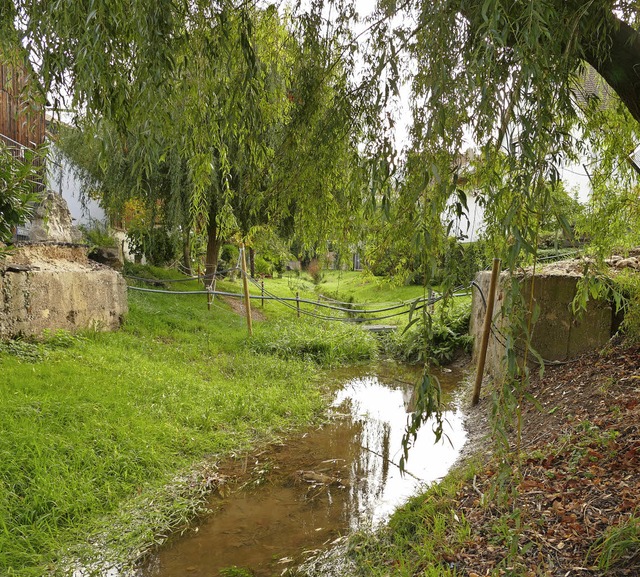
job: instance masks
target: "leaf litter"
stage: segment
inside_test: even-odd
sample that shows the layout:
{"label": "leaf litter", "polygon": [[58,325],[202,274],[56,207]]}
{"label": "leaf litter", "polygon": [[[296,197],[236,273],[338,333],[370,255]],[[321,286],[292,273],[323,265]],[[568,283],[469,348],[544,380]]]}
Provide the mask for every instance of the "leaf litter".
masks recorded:
{"label": "leaf litter", "polygon": [[[565,365],[547,367],[543,377],[534,379],[530,390],[539,405],[523,407],[522,457],[518,471],[514,466],[513,477],[520,482],[504,504],[493,500],[497,468],[493,463],[462,487],[457,496],[457,515],[463,515],[472,530],[464,547],[448,555],[446,560],[457,574],[473,576],[495,575],[550,576],[640,576],[640,504],[638,500],[640,493],[640,346],[612,342],[603,352],[586,354]],[[489,399],[484,399],[476,416],[487,413]]]}

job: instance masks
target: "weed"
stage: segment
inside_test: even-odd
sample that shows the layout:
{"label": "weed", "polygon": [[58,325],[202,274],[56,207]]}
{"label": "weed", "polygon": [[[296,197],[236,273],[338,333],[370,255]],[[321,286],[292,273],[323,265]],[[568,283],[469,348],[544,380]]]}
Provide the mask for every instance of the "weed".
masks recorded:
{"label": "weed", "polygon": [[629,342],[640,342],[640,276],[635,272],[625,270],[616,277],[615,281],[615,285],[624,297],[620,304],[620,307],[624,313],[624,318],[621,328],[624,331]]}
{"label": "weed", "polygon": [[590,550],[589,555],[594,557],[599,569],[608,571],[621,561],[638,556],[640,553],[640,518],[632,515],[630,518],[614,527],[610,527],[601,539],[596,542]]}
{"label": "weed", "polygon": [[83,340],[82,336],[73,334],[68,331],[62,329],[52,330],[46,329],[43,331],[42,338],[43,342],[49,347],[54,348],[69,348],[77,344]]}
{"label": "weed", "polygon": [[43,347],[41,343],[34,342],[18,338],[13,340],[5,341],[0,341],[0,359],[4,356],[10,356],[22,361],[32,363],[40,362],[46,359],[48,355],[48,351]]}
{"label": "weed", "polygon": [[437,364],[441,364],[451,361],[457,353],[461,351],[470,352],[474,340],[468,333],[470,314],[470,303],[464,303],[445,314],[436,316],[432,320],[431,337],[425,348],[424,337],[424,329],[422,321],[413,324],[403,331],[388,334],[385,338],[384,345],[385,351],[394,358],[407,362],[415,362],[428,360]]}

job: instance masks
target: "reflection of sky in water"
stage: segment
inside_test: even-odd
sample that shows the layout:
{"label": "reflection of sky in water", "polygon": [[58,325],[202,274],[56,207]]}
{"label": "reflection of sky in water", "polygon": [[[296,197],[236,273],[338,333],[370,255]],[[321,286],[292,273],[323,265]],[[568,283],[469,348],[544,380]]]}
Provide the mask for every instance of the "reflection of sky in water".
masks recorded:
{"label": "reflection of sky in water", "polygon": [[[454,410],[446,412],[444,428],[453,446],[446,439],[435,445],[430,422],[424,424],[410,453],[406,469],[412,474],[401,475],[397,465],[401,455],[401,442],[407,421],[413,385],[397,385],[396,374],[402,367],[379,368],[387,377],[368,376],[353,378],[354,370],[339,378],[347,383],[337,394],[333,406],[334,418],[326,425],[290,439],[257,457],[251,466],[270,471],[259,486],[253,484],[224,498],[211,500],[217,512],[204,519],[195,531],[163,548],[139,574],[145,577],[210,577],[218,575],[220,568],[235,566],[247,568],[257,577],[265,577],[282,573],[281,559],[301,560],[301,552],[325,548],[335,539],[351,530],[383,521],[422,486],[442,478],[456,459],[465,439],[461,412]],[[443,387],[456,385],[462,374],[444,374]],[[324,476],[328,481],[309,481],[312,476]],[[381,384],[383,378],[396,384]]]}
{"label": "reflection of sky in water", "polygon": [[348,406],[353,423],[359,430],[352,439],[344,439],[345,443],[355,443],[362,448],[359,455],[351,464],[348,483],[351,501],[344,504],[351,529],[355,529],[367,522],[375,524],[387,519],[394,510],[416,492],[418,488],[442,478],[456,459],[465,441],[462,413],[453,409],[444,413],[444,437],[435,445],[430,422],[424,424],[409,454],[405,475],[401,475],[398,465],[402,454],[401,443],[407,421],[412,389],[408,386],[393,388],[380,384],[377,378],[368,376],[350,381],[337,395],[333,405],[339,413],[345,413]]}

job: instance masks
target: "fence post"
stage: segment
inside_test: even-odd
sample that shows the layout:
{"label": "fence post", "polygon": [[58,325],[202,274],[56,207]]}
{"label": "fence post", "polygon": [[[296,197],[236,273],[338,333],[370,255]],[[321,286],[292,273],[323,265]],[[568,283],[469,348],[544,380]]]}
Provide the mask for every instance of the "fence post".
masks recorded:
{"label": "fence post", "polygon": [[495,291],[500,273],[500,259],[494,257],[489,292],[487,299],[487,305],[479,354],[477,363],[476,376],[472,400],[472,405],[477,405],[479,400],[489,339],[491,328],[495,298]]}
{"label": "fence post", "polygon": [[252,320],[250,299],[246,266],[245,249],[244,243],[242,243],[240,251],[241,253],[241,262],[243,282],[244,293],[245,301],[245,307],[248,330],[250,336],[252,336]]}
{"label": "fence post", "polygon": [[296,301],[297,313],[297,317],[300,318],[300,301],[299,292],[297,292],[296,295]]}
{"label": "fence post", "polygon": [[261,283],[261,305],[263,309],[264,307],[264,280],[262,280]]}

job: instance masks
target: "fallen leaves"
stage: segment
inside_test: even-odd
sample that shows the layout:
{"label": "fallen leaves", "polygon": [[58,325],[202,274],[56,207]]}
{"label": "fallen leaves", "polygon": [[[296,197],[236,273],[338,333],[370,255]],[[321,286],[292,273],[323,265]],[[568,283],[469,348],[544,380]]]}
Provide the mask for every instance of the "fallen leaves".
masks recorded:
{"label": "fallen leaves", "polygon": [[602,355],[585,355],[577,362],[560,367],[548,368],[543,379],[533,384],[533,392],[543,410],[526,409],[523,436],[523,453],[529,455],[521,461],[517,490],[503,506],[486,500],[492,494],[490,474],[480,474],[464,487],[458,495],[459,511],[471,524],[473,535],[472,542],[456,555],[455,563],[468,577],[494,575],[500,571],[519,576],[542,575],[567,577],[572,575],[613,576],[640,575],[640,555],[631,554],[605,571],[597,567],[597,546],[612,527],[623,526],[640,513],[640,384],[640,347],[625,347],[618,345]]}

